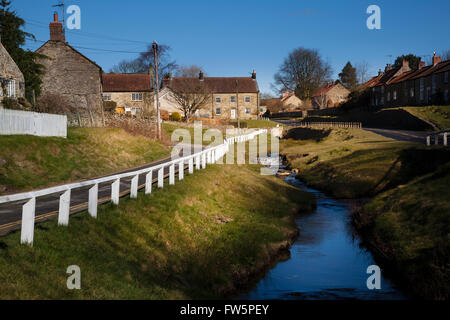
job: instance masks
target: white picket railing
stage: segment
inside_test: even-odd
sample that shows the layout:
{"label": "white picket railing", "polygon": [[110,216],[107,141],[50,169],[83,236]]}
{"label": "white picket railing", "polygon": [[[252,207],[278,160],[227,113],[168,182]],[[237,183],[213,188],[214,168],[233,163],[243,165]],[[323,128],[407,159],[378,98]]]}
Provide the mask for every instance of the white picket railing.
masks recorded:
{"label": "white picket railing", "polygon": [[62,137],[67,137],[67,115],[62,115],[50,114],[0,108],[0,134],[5,135],[31,135],[47,137],[51,136]]}
{"label": "white picket railing", "polygon": [[362,128],[362,123],[360,122],[300,122],[299,125],[300,127],[315,128],[323,128],[327,127],[336,128]]}
{"label": "white picket railing", "polygon": [[153,180],[152,178],[153,172],[157,172],[157,185],[160,189],[164,187],[164,169],[169,167],[169,185],[175,184],[175,171],[177,165],[179,170],[179,181],[184,178],[185,164],[190,174],[194,173],[194,161],[196,170],[205,169],[207,164],[211,164],[215,163],[229,151],[230,145],[251,140],[260,134],[267,132],[264,128],[244,135],[236,136],[225,139],[224,143],[220,145],[208,148],[199,152],[167,162],[150,167],[131,172],[128,172],[96,179],[58,186],[30,192],[0,196],[0,204],[21,201],[27,201],[22,207],[21,234],[21,243],[32,244],[34,236],[35,215],[36,203],[37,198],[54,194],[60,194],[58,217],[58,225],[68,226],[69,220],[71,191],[78,188],[89,187],[88,206],[88,212],[94,219],[97,215],[98,199],[98,188],[99,184],[109,182],[111,183],[111,202],[118,206],[120,195],[120,180],[131,177],[130,198],[137,198],[138,194],[138,179],[140,175],[145,175],[145,194],[151,194]]}

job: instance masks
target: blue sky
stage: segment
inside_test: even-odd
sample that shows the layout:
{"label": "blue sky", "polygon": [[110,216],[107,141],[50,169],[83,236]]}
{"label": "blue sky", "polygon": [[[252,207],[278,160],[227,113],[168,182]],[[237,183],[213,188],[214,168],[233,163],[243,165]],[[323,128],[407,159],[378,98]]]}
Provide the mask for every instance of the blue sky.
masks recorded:
{"label": "blue sky", "polygon": [[[178,1],[124,0],[66,0],[66,6],[76,3],[81,9],[81,31],[68,31],[66,38],[71,45],[89,48],[131,52],[123,53],[84,49],[78,50],[99,64],[106,72],[120,60],[133,58],[154,40],[172,47],[171,56],[181,65],[196,64],[202,66],[209,76],[250,76],[252,69],[256,69],[258,82],[262,92],[270,92],[274,74],[290,51],[300,46],[317,49],[332,66],[335,78],[348,60],[355,64],[364,60],[368,63],[371,76],[401,54],[414,53],[428,60],[434,51],[441,52],[450,48],[450,0],[409,1],[349,0],[345,1],[327,0],[303,1],[229,0],[225,1],[205,0]],[[38,40],[45,41],[49,38],[48,25],[58,0],[12,0],[12,6],[27,23],[25,30],[33,33]],[[369,30],[366,26],[366,9],[371,3],[381,7],[381,30]],[[26,48],[36,49],[43,43],[29,41]]]}

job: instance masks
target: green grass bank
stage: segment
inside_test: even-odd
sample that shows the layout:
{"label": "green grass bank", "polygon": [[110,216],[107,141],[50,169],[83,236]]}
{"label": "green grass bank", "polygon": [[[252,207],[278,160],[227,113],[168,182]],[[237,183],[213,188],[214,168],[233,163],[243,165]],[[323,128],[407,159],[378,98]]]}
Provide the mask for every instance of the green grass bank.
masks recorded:
{"label": "green grass bank", "polygon": [[0,136],[0,194],[10,193],[38,188],[95,177],[142,165],[170,155],[169,149],[160,142],[138,135],[131,135],[122,129],[100,128],[69,128],[67,138],[43,137],[38,137],[27,135],[18,135]]}
{"label": "green grass bank", "polygon": [[[272,176],[261,176],[257,165],[211,165],[205,170],[197,171],[175,185],[155,190],[149,197],[139,193],[138,200],[122,198],[118,207],[108,205],[100,208],[98,219],[93,219],[86,212],[71,216],[69,227],[58,227],[55,220],[36,225],[34,247],[20,245],[20,234],[16,232],[0,239],[0,282],[2,286],[0,299],[189,299],[220,298],[232,296],[250,283],[271,265],[280,253],[284,253],[298,233],[293,219],[296,213],[309,212],[315,206],[315,199],[310,194],[301,191]],[[67,277],[66,270],[69,265],[78,265],[81,269],[81,290],[68,290],[66,286]]]}
{"label": "green grass bank", "polygon": [[281,141],[280,149],[292,166],[299,169],[299,177],[313,187],[327,192],[339,198],[355,198],[368,197],[361,208],[355,207],[354,221],[363,238],[372,249],[377,259],[382,261],[397,277],[407,290],[416,296],[428,299],[448,299],[450,291],[449,270],[450,244],[448,236],[450,232],[450,203],[447,190],[450,180],[450,150],[442,147],[427,147],[417,144],[397,141],[358,129],[315,130],[302,128],[294,128],[287,135],[287,139]]}

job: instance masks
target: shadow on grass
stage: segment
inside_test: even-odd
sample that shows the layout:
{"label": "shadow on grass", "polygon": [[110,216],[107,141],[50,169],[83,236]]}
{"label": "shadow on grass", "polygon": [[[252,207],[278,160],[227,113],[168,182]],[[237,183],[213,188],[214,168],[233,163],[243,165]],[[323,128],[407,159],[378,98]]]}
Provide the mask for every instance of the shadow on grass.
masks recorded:
{"label": "shadow on grass", "polygon": [[331,129],[323,130],[318,130],[307,128],[293,128],[288,131],[284,137],[284,139],[303,140],[314,140],[318,142],[329,136],[331,132]]}

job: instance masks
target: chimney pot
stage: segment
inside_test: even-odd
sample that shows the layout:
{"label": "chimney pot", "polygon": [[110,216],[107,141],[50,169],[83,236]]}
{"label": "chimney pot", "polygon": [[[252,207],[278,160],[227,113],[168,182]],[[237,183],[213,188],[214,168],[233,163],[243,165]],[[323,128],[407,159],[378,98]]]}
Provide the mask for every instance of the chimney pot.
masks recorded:
{"label": "chimney pot", "polygon": [[440,56],[436,56],[436,52],[433,53],[433,59],[432,57],[433,62],[433,66],[434,66],[439,63],[441,62],[441,58]]}
{"label": "chimney pot", "polygon": [[65,36],[63,27],[62,23],[58,21],[58,15],[55,11],[54,16],[54,21],[53,21],[49,24],[50,36],[50,40],[55,41],[61,41],[65,42]]}

